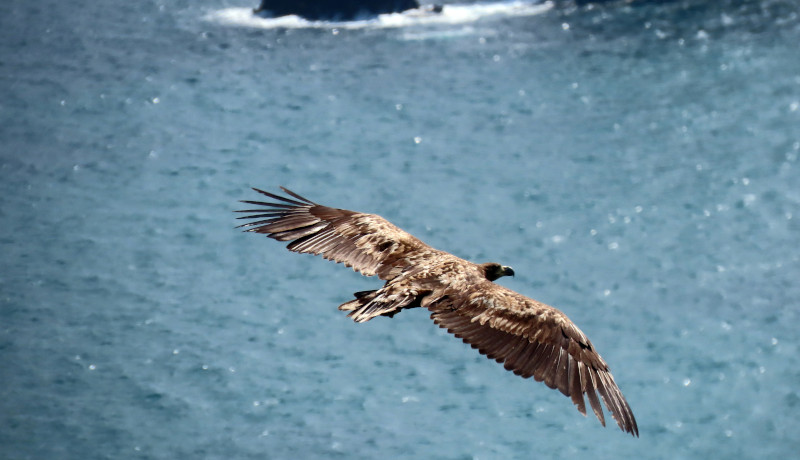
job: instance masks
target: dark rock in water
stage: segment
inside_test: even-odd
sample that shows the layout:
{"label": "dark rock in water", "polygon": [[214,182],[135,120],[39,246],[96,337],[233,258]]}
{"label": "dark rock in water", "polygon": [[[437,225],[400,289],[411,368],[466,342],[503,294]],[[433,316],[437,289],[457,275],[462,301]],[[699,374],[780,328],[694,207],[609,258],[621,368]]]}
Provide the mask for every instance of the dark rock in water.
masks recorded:
{"label": "dark rock in water", "polygon": [[352,20],[387,13],[399,12],[420,7],[417,0],[262,0],[260,6],[253,12],[262,15],[276,16],[297,15],[310,20]]}
{"label": "dark rock in water", "polygon": [[[677,0],[574,0],[575,5],[581,5],[598,4],[612,3],[627,4],[645,4],[649,3],[654,4],[669,3]],[[556,4],[563,3],[568,3],[566,2],[556,2]]]}

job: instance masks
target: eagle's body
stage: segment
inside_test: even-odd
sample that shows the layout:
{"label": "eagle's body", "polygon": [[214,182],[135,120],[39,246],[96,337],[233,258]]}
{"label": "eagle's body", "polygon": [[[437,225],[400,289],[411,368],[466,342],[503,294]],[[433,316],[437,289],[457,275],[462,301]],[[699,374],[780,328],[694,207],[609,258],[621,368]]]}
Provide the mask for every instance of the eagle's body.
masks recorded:
{"label": "eagle's body", "polygon": [[250,232],[262,233],[279,241],[289,241],[288,250],[314,254],[346,265],[367,276],[376,275],[387,282],[379,290],[358,292],[355,299],[338,307],[359,323],[378,316],[392,316],[403,309],[421,307],[428,309],[434,322],[518,375],[540,381],[570,397],[581,413],[586,414],[584,393],[600,422],[605,424],[600,397],[622,430],[638,436],[638,428],[630,407],[617,386],[606,364],[585,335],[559,310],[524,296],[492,282],[502,276],[513,275],[513,270],[495,263],[476,264],[432,248],[379,216],[321,206],[282,187],[291,198],[253,189],[279,202],[244,201],[264,208],[239,211],[253,214],[241,218],[260,219],[243,225]]}

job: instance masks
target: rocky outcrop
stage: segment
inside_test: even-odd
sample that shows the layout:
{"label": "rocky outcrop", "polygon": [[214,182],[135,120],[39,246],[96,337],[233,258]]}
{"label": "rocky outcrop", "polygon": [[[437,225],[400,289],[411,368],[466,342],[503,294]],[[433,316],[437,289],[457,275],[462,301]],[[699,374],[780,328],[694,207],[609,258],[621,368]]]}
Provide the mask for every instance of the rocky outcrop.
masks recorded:
{"label": "rocky outcrop", "polygon": [[380,14],[398,12],[420,7],[417,0],[262,0],[261,5],[253,12],[257,14],[274,17],[289,15],[297,15],[310,20],[333,20],[344,21],[364,18]]}

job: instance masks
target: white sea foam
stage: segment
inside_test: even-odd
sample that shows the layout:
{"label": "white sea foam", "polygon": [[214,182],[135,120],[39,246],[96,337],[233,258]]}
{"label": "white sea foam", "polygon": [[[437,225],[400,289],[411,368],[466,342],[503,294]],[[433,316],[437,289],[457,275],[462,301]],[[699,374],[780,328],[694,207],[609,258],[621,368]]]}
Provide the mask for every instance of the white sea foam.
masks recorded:
{"label": "white sea foam", "polygon": [[226,8],[215,11],[206,16],[207,20],[227,25],[265,29],[296,28],[340,29],[393,28],[426,25],[454,25],[470,23],[489,18],[538,15],[550,10],[553,6],[551,2],[535,3],[519,1],[472,4],[447,4],[439,14],[420,9],[410,10],[401,13],[381,14],[374,18],[351,21],[314,21],[291,15],[274,18],[267,18],[254,14],[251,8]]}

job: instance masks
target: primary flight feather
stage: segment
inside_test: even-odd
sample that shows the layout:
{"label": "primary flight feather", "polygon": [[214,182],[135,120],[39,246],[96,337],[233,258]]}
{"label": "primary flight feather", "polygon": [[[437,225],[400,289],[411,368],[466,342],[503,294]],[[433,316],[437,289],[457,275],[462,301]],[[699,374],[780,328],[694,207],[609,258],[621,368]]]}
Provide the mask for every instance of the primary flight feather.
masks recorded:
{"label": "primary flight feather", "polygon": [[585,395],[594,413],[604,426],[605,420],[600,398],[622,430],[638,437],[638,428],[631,409],[614,380],[607,365],[581,330],[561,311],[494,283],[500,277],[515,274],[511,268],[495,263],[476,264],[431,247],[379,216],[319,205],[281,186],[287,197],[254,188],[276,202],[242,201],[260,208],[236,211],[249,214],[238,219],[256,219],[241,226],[248,232],[261,233],[279,241],[289,241],[289,251],[321,255],[326,259],[342,263],[367,276],[376,275],[387,282],[378,290],[357,292],[355,299],[338,306],[357,322],[364,322],[378,316],[392,316],[405,308],[427,307],[434,322],[488,357],[504,364],[505,368],[525,378],[532,377],[570,397],[581,413],[586,415]]}

